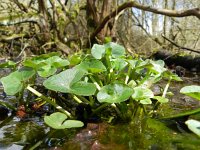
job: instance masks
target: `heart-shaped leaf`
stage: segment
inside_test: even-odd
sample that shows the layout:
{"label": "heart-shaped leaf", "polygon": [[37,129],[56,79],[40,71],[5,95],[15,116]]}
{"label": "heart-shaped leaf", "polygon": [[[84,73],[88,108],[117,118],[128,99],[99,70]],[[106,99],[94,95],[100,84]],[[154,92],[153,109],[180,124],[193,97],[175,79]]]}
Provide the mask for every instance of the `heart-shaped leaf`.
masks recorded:
{"label": "heart-shaped leaf", "polygon": [[98,92],[97,97],[98,101],[102,103],[102,102],[113,103],[118,103],[122,102],[126,100],[131,96],[133,92],[131,88],[124,84],[116,83],[108,85],[107,85],[101,88],[102,89]]}
{"label": "heart-shaped leaf", "polygon": [[139,102],[144,105],[151,104],[152,104],[152,102],[150,98],[145,99],[139,101]]}
{"label": "heart-shaped leaf", "polygon": [[49,126],[55,129],[60,129],[73,128],[82,127],[84,125],[81,121],[75,120],[66,120],[67,118],[68,117],[64,114],[60,112],[55,112],[57,113],[54,113],[49,116],[45,116],[44,119],[45,123]]}
{"label": "heart-shaped leaf", "polygon": [[132,95],[132,98],[138,101],[138,100],[142,100],[150,98],[153,98],[154,94],[153,93],[150,89],[142,87],[136,87],[135,86],[134,91]]}
{"label": "heart-shaped leaf", "polygon": [[200,121],[194,120],[192,119],[190,119],[185,122],[185,123],[191,131],[195,133],[196,135],[200,136]]}
{"label": "heart-shaped leaf", "polygon": [[105,46],[103,45],[94,44],[91,50],[91,53],[94,58],[99,59],[100,59],[104,56],[105,52]]}
{"label": "heart-shaped leaf", "polygon": [[116,43],[110,42],[106,44],[105,45],[106,49],[111,48],[112,53],[112,57],[114,58],[118,58],[125,55],[125,48],[122,46]]}
{"label": "heart-shaped leaf", "polygon": [[152,97],[161,103],[166,103],[170,100],[164,97],[158,96],[156,96]]}
{"label": "heart-shaped leaf", "polygon": [[126,67],[128,63],[124,60],[119,58],[117,59],[115,59],[111,60],[111,64],[113,69],[120,71]]}
{"label": "heart-shaped leaf", "polygon": [[93,83],[89,83],[82,81],[78,81],[80,82],[74,83],[71,87],[71,93],[78,95],[87,96],[94,95],[96,91],[96,87]]}
{"label": "heart-shaped leaf", "polygon": [[39,71],[37,71],[39,76],[44,77],[48,77],[54,74],[56,74],[54,73],[58,70],[53,66],[49,65],[44,65],[46,66],[42,66],[42,67],[37,70]]}
{"label": "heart-shaped leaf", "polygon": [[29,79],[34,75],[35,75],[35,71],[31,68],[25,67],[19,70],[9,74],[8,76],[1,78],[0,82],[1,81],[2,83],[4,88],[4,92],[5,91],[7,95],[14,95],[22,90],[23,86],[23,82],[24,82]]}
{"label": "heart-shaped leaf", "polygon": [[199,100],[200,100],[200,86],[194,85],[190,85],[192,86],[187,86],[183,87],[180,91],[180,93],[182,93],[186,95],[196,99]]}
{"label": "heart-shaped leaf", "polygon": [[106,68],[102,62],[98,60],[94,59],[89,59],[91,60],[86,60],[82,62],[77,67],[81,69],[85,70],[92,73],[98,73],[106,71]]}
{"label": "heart-shaped leaf", "polygon": [[84,70],[75,68],[71,68],[73,69],[68,69],[58,74],[51,77],[44,81],[43,85],[47,88],[51,90],[57,91],[65,93],[73,93],[79,95],[85,95],[83,96],[89,95],[87,96],[92,95],[95,93],[96,89],[94,84],[92,83],[83,82],[79,82],[83,76],[84,76],[86,72]]}

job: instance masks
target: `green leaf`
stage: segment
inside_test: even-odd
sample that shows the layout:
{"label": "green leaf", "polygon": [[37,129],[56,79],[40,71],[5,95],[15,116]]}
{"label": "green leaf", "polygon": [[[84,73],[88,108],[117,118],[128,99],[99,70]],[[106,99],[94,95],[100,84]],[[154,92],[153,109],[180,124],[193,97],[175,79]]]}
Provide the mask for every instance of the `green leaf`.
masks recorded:
{"label": "green leaf", "polygon": [[82,59],[80,54],[76,54],[69,56],[69,59],[70,65],[74,66],[75,65],[76,65],[80,63]]}
{"label": "green leaf", "polygon": [[32,59],[27,60],[22,64],[25,66],[27,66],[33,68],[38,71],[39,76],[43,77],[47,77],[53,75],[57,70],[57,68],[63,67],[69,65],[69,61],[65,59],[63,59],[56,55],[58,53],[55,53],[55,57],[53,52],[52,55],[54,56],[49,55],[41,55],[37,57],[37,56],[32,58]]}
{"label": "green leaf", "polygon": [[152,97],[161,103],[166,103],[170,100],[164,97],[158,96],[156,96]]}
{"label": "green leaf", "polygon": [[132,95],[132,98],[138,101],[138,100],[142,100],[150,98],[153,98],[154,94],[153,93],[150,89],[142,87],[136,87],[133,89],[134,91]]}
{"label": "green leaf", "polygon": [[100,91],[98,92],[97,97],[98,101],[102,103],[102,102],[113,103],[119,103],[125,101],[131,96],[133,92],[131,88],[124,84],[116,83],[114,84],[107,85],[103,87],[102,87]]}
{"label": "green leaf", "polygon": [[190,119],[185,122],[185,123],[192,132],[199,136],[200,136],[200,121],[195,120],[191,119]]}
{"label": "green leaf", "polygon": [[55,129],[61,129],[72,128],[83,127],[84,124],[80,121],[76,120],[66,120],[67,118],[68,117],[64,114],[60,112],[55,112],[57,113],[54,113],[49,116],[45,116],[44,119],[45,123],[49,126]]}
{"label": "green leaf", "polygon": [[[83,70],[75,68],[71,68],[73,69],[68,69],[56,75],[51,76],[51,77],[44,81],[43,85],[47,88],[51,90],[57,91],[65,93],[73,93],[79,95],[93,95],[96,89],[93,83],[79,82],[85,74],[86,72]],[[83,87],[78,87],[81,86]]]}
{"label": "green leaf", "polygon": [[183,81],[179,76],[175,74],[168,70],[164,72],[163,77],[173,80],[178,81]]}
{"label": "green leaf", "polygon": [[196,99],[199,100],[200,100],[200,86],[194,85],[190,85],[192,86],[186,86],[181,89],[180,92],[181,93]]}
{"label": "green leaf", "polygon": [[112,50],[112,57],[114,58],[118,58],[125,55],[125,48],[122,46],[116,43],[111,42],[106,44],[105,45],[106,49],[109,48],[113,49]]}
{"label": "green leaf", "polygon": [[99,59],[100,59],[104,56],[105,52],[105,46],[103,45],[94,44],[91,50],[91,53],[94,58]]}
{"label": "green leaf", "polygon": [[92,73],[98,73],[106,71],[106,68],[102,62],[98,60],[94,59],[89,59],[91,60],[86,60],[82,62],[77,66],[75,66],[81,69],[85,70]]}
{"label": "green leaf", "polygon": [[10,61],[8,61],[4,63],[0,64],[0,68],[15,68],[16,64],[15,62],[8,60]]}
{"label": "green leaf", "polygon": [[23,85],[22,84],[20,80],[15,76],[15,72],[13,73],[12,73],[9,75],[5,77],[1,78],[1,81],[3,85],[5,93],[8,95],[14,95],[22,90]]}
{"label": "green leaf", "polygon": [[96,91],[96,86],[92,83],[88,83],[83,81],[79,81],[81,82],[78,82],[72,85],[71,88],[71,92],[77,95],[87,96],[94,95]]}
{"label": "green leaf", "polygon": [[157,74],[160,74],[167,70],[168,69],[164,68],[165,63],[164,62],[163,60],[158,60],[156,61],[150,60],[150,63],[154,66],[151,67],[151,71]]}
{"label": "green leaf", "polygon": [[150,98],[145,99],[139,101],[139,102],[144,105],[148,104],[152,104],[152,102]]}
{"label": "green leaf", "polygon": [[0,80],[2,83],[4,88],[4,92],[5,91],[7,95],[14,95],[22,90],[23,86],[23,82],[24,82],[29,79],[34,75],[35,75],[35,71],[31,68],[24,67],[17,71],[13,72],[7,76],[0,79],[2,80]]}
{"label": "green leaf", "polygon": [[124,60],[119,58],[117,59],[115,59],[111,60],[111,65],[113,69],[120,71],[126,67],[128,63]]}
{"label": "green leaf", "polygon": [[46,66],[42,66],[42,67],[37,70],[39,71],[37,71],[39,76],[44,77],[48,77],[56,73],[57,69],[54,67],[50,65],[44,65]]}
{"label": "green leaf", "polygon": [[53,66],[57,68],[63,67],[69,65],[70,64],[68,60],[60,58],[59,56],[54,56],[49,58],[44,62],[48,64],[47,65],[51,64]]}

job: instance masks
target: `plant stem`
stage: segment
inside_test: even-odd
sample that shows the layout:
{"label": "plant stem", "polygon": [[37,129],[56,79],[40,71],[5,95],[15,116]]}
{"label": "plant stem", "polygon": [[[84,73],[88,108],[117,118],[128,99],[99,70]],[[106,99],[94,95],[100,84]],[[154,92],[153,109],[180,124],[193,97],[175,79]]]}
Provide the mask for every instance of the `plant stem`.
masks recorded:
{"label": "plant stem", "polygon": [[73,98],[76,102],[81,103],[83,102],[77,97],[78,96],[73,95]]}
{"label": "plant stem", "polygon": [[39,92],[34,89],[28,85],[27,88],[30,92],[31,90],[31,92],[39,97],[52,105],[57,109],[65,114],[69,117],[71,118],[71,116],[72,118],[71,113],[64,109],[62,107],[55,103],[49,98],[43,95]]}
{"label": "plant stem", "polygon": [[89,76],[92,81],[95,85],[98,90],[102,89],[101,88],[95,79],[91,76]]}
{"label": "plant stem", "polygon": [[8,103],[0,100],[0,105],[2,105],[12,110],[16,111],[17,109]]}
{"label": "plant stem", "polygon": [[105,103],[99,106],[99,107],[94,110],[92,115],[96,114],[97,113],[101,110],[109,105],[109,103]]}
{"label": "plant stem", "polygon": [[167,83],[163,92],[162,97],[165,97],[170,84],[171,80],[170,78],[168,82],[169,83]]}

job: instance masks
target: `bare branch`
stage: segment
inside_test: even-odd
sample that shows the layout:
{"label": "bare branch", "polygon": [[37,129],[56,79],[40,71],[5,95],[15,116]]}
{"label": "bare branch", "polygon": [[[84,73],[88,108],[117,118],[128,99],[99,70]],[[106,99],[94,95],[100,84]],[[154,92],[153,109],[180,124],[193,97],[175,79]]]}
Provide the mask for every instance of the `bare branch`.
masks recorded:
{"label": "bare branch", "polygon": [[135,8],[150,12],[167,16],[172,17],[180,17],[195,16],[200,19],[200,8],[196,8],[185,10],[172,10],[164,9],[154,8],[150,6],[146,6],[138,3],[134,1],[129,1],[131,2],[126,2],[121,5],[107,16],[105,17],[96,29],[92,34],[91,36],[91,40],[95,38],[95,37],[104,27],[109,20],[114,17],[119,13],[125,9],[134,7]]}
{"label": "bare branch", "polygon": [[200,53],[200,51],[189,48],[178,45],[178,44],[166,37],[162,34],[162,37],[171,43],[175,46],[181,49],[186,50],[197,53]]}

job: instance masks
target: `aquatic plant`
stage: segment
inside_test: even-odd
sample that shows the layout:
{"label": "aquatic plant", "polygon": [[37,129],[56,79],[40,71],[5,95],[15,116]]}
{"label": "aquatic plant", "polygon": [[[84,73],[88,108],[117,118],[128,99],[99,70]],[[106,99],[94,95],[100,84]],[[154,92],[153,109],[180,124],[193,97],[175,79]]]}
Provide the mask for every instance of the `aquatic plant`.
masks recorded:
{"label": "aquatic plant", "polygon": [[[34,57],[23,62],[23,67],[5,77],[1,78],[1,81],[4,87],[4,91],[9,95],[14,95],[19,93],[23,93],[25,89],[27,89],[48,103],[49,103],[62,112],[62,113],[52,114],[49,118],[56,116],[61,117],[62,123],[67,117],[72,118],[77,118],[73,114],[64,108],[57,104],[56,99],[54,100],[50,97],[45,96],[35,89],[30,86],[35,84],[36,78],[39,76],[44,79],[43,86],[50,91],[54,91],[57,93],[66,93],[70,95],[76,103],[85,104],[92,110],[90,111],[83,111],[83,121],[95,115],[101,116],[102,110],[113,109],[116,113],[117,118],[124,120],[142,119],[143,115],[151,115],[157,109],[160,104],[168,102],[166,96],[169,85],[172,80],[181,81],[181,79],[176,75],[172,73],[164,67],[164,61],[161,60],[155,61],[148,59],[144,60],[140,58],[134,58],[126,53],[124,47],[113,42],[109,42],[103,45],[94,44],[89,54],[84,54],[80,57],[76,54],[70,57],[69,61],[60,57],[58,53],[52,53]],[[161,95],[155,95],[151,89],[153,85],[161,80],[163,78],[169,80],[164,88]],[[45,120],[46,124],[53,127],[53,122],[49,122],[48,115]],[[113,116],[109,115],[106,120],[112,120]],[[58,125],[62,128],[69,127]],[[63,100],[62,105],[66,104]],[[56,69],[61,68],[59,72]],[[80,121],[78,126],[81,126]]]}

